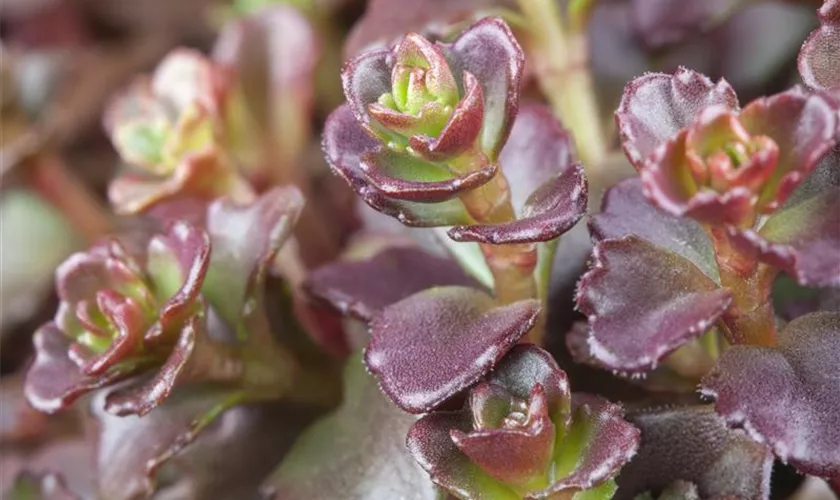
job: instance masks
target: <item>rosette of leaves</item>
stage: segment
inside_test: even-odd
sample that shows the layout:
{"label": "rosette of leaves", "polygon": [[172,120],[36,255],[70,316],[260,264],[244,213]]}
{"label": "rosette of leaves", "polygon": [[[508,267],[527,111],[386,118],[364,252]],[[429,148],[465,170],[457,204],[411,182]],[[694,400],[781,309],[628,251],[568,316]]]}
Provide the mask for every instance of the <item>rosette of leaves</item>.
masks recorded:
{"label": "rosette of leaves", "polygon": [[[485,18],[463,32],[452,44],[431,43],[418,34],[408,34],[394,48],[368,51],[347,62],[342,75],[347,102],[328,118],[324,132],[324,150],[331,165],[367,204],[409,226],[452,226],[447,235],[456,242],[479,242],[496,281],[496,293],[510,293],[510,298],[535,295],[532,273],[537,262],[535,243],[554,240],[583,216],[586,200],[586,186],[581,167],[575,163],[566,131],[540,107],[530,106],[519,112],[519,91],[524,55],[507,26],[497,18]],[[539,145],[533,153],[526,146]],[[532,161],[519,160],[520,153]]]}
{"label": "rosette of leaves", "polygon": [[118,213],[134,213],[143,212],[162,202],[185,198],[199,199],[208,202],[224,194],[241,201],[250,201],[253,195],[249,186],[239,174],[224,141],[223,119],[236,120],[241,114],[241,97],[231,75],[197,51],[185,49],[175,49],[160,62],[152,75],[137,78],[130,87],[113,98],[105,111],[104,126],[121,158],[129,165],[130,171],[111,182],[108,195]]}
{"label": "rosette of leaves", "polygon": [[[590,319],[584,342],[578,332],[571,341],[592,363],[617,372],[643,375],[670,372],[691,386],[704,377],[716,388],[726,387],[728,399],[710,387],[705,392],[719,397],[718,410],[731,425],[744,425],[753,437],[770,444],[777,456],[794,464],[802,472],[832,478],[839,458],[840,440],[834,430],[838,424],[823,405],[837,404],[838,385],[821,374],[838,370],[836,350],[827,332],[818,337],[812,330],[832,331],[808,315],[777,332],[777,321],[770,294],[774,280],[783,270],[803,286],[838,286],[840,282],[840,255],[831,249],[840,247],[840,163],[836,147],[837,107],[830,97],[797,89],[756,101],[739,111],[733,90],[723,81],[716,83],[683,68],[674,75],[650,74],[629,83],[617,115],[626,154],[639,170],[642,178],[623,181],[606,193],[601,213],[592,217],[589,226],[596,242],[592,266],[579,283],[577,305]],[[812,394],[802,404],[774,406],[787,414],[757,428],[750,418],[759,401],[746,396],[764,383],[777,384],[763,394],[792,392]],[[736,353],[755,349],[773,357],[789,375],[769,377],[777,371],[754,361],[738,363],[739,378],[734,378]],[[830,358],[813,357],[813,363],[797,365],[794,353],[818,351]],[[742,384],[738,402],[732,395],[734,388],[719,381],[736,381]]]}
{"label": "rosette of leaves", "polygon": [[[429,411],[475,383],[526,333],[540,339],[538,298],[546,301],[547,275],[557,237],[574,225],[586,210],[587,187],[581,166],[575,161],[569,135],[543,105],[518,106],[523,54],[507,26],[497,18],[485,18],[463,32],[452,44],[433,44],[417,34],[408,34],[394,48],[368,51],[351,60],[344,68],[343,81],[348,102],[328,117],[324,132],[324,150],[331,165],[369,206],[410,226],[449,226],[447,242],[458,256],[458,242],[477,243],[492,274],[492,289],[458,279],[462,273],[420,272],[406,280],[378,280],[389,285],[375,287],[351,277],[397,257],[396,252],[352,263],[345,262],[327,266],[331,271],[313,274],[310,289],[339,307],[370,321],[371,341],[365,353],[365,363],[397,406],[415,414]],[[417,269],[435,269],[434,260],[415,255],[409,258]],[[459,262],[475,275],[475,263],[464,257]],[[388,296],[382,291],[397,289]]]}
{"label": "rosette of leaves", "polygon": [[548,353],[532,345],[519,345],[510,351],[494,370],[469,390],[464,409],[458,412],[434,412],[420,418],[409,431],[407,441],[409,451],[437,484],[459,498],[472,499],[611,498],[616,489],[614,478],[620,469],[637,452],[639,431],[624,420],[621,408],[594,396],[570,394],[566,377]]}
{"label": "rosette of leaves", "polygon": [[289,352],[273,337],[262,302],[263,285],[267,270],[288,235],[298,215],[302,201],[295,188],[275,188],[250,205],[240,206],[227,199],[217,200],[208,208],[206,229],[181,221],[171,224],[166,231],[151,238],[143,252],[134,252],[114,238],[96,245],[87,251],[72,255],[57,270],[57,290],[61,302],[54,320],[40,328],[35,335],[36,359],[27,374],[25,393],[32,406],[44,412],[55,412],[71,404],[84,393],[132,377],[130,381],[109,393],[104,405],[110,413],[144,415],[168,398],[177,387],[202,383],[224,388],[223,408],[244,400],[275,399],[287,393],[299,368]]}
{"label": "rosette of leaves", "polygon": [[815,89],[834,90],[840,89],[840,62],[837,55],[840,50],[840,1],[834,0],[826,0],[818,11],[820,27],[812,32],[803,45],[798,60],[798,67],[803,79],[808,86]]}

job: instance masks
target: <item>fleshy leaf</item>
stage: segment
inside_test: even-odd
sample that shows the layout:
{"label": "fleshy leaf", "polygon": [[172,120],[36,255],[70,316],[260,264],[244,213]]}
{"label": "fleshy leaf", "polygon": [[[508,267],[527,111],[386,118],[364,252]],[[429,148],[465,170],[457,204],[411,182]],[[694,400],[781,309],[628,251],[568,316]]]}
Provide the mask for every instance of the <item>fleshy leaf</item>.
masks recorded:
{"label": "fleshy leaf", "polygon": [[197,390],[175,394],[153,412],[143,417],[132,416],[116,417],[103,410],[104,393],[93,401],[93,413],[98,422],[98,439],[97,460],[100,495],[104,498],[121,498],[150,497],[156,490],[162,497],[183,498],[251,498],[256,496],[260,481],[268,474],[290,444],[290,437],[305,424],[306,412],[282,407],[276,403],[241,405],[228,409],[230,393],[216,390]]}
{"label": "fleshy leaf", "polygon": [[57,327],[54,323],[48,323],[39,329],[34,336],[36,355],[35,361],[27,372],[24,390],[28,401],[34,408],[47,413],[53,413],[67,407],[84,394],[92,390],[106,385],[126,376],[126,372],[114,371],[102,376],[92,377],[84,375],[79,368],[67,355],[71,343]]}
{"label": "fleshy leaf", "polygon": [[251,303],[259,293],[268,268],[295,225],[303,204],[302,194],[296,187],[276,187],[262,195],[251,204],[241,205],[230,199],[217,200],[208,209],[208,228],[213,249],[203,292],[206,297],[230,326],[238,330],[245,326],[249,315],[262,313]]}
{"label": "fleshy leaf", "polygon": [[495,244],[545,241],[554,239],[570,229],[585,213],[588,200],[588,185],[582,166],[575,162],[572,144],[568,133],[545,106],[527,105],[520,110],[508,139],[499,158],[511,191],[511,199],[517,218],[514,222],[483,225],[457,226],[448,231],[449,236],[456,241],[475,241]]}
{"label": "fleshy leaf", "polygon": [[692,36],[707,30],[724,20],[735,11],[746,0],[709,0],[702,2],[685,3],[680,0],[631,0],[635,27],[640,37],[649,49],[656,49],[684,41]]}
{"label": "fleshy leaf", "polygon": [[600,362],[615,371],[638,372],[653,369],[663,357],[685,343],[707,331],[726,309],[731,299],[729,292],[721,288],[695,265],[678,254],[632,235],[616,240],[603,240],[596,245],[593,256],[593,266],[580,280],[577,296],[577,303],[580,310],[589,317],[590,331],[588,342],[591,354]]}
{"label": "fleshy leaf", "polygon": [[572,398],[573,420],[571,427],[567,431],[564,441],[556,443],[555,460],[555,477],[561,478],[549,487],[529,495],[527,499],[549,499],[561,492],[572,492],[593,489],[603,484],[616,475],[619,471],[635,454],[639,445],[639,430],[625,420],[623,408],[599,397],[583,394],[574,394]]}
{"label": "fleshy leaf", "polygon": [[685,68],[680,68],[672,75],[661,73],[651,73],[635,79],[626,86],[620,103],[615,115],[625,153],[635,167],[640,170],[644,161],[658,146],[677,134],[682,129],[690,125],[701,110],[711,105],[722,105],[732,109],[738,109],[737,97],[734,91],[724,79],[715,84],[703,75]]}
{"label": "fleshy leaf", "polygon": [[761,260],[786,271],[802,285],[813,286],[840,286],[840,254],[836,250],[840,245],[840,149],[835,148],[823,161],[821,165],[793,195],[789,202],[765,221],[758,230],[741,230],[734,227],[728,228],[731,239],[744,251],[752,254]]}
{"label": "fleshy leaf", "polygon": [[496,304],[495,300],[484,292],[473,288],[451,286],[427,289],[385,308],[371,323],[372,340],[365,354],[365,361],[368,367],[379,379],[382,389],[398,406],[412,413],[422,413],[431,410],[479,379],[534,325],[539,311],[539,303],[534,300],[526,300],[503,306]]}
{"label": "fleshy leaf", "polygon": [[723,353],[716,367],[702,380],[701,393],[716,399],[716,409],[729,425],[742,427],[756,441],[768,444],[779,459],[790,463],[803,473],[836,480],[840,477],[840,414],[836,410],[840,404],[840,380],[837,376],[840,365],[840,314],[825,312],[803,316],[791,322],[781,334],[779,343],[776,347],[734,346]]}
{"label": "fleshy leaf", "polygon": [[368,259],[357,261],[338,261],[318,268],[309,275],[305,285],[310,293],[329,302],[343,313],[352,315],[368,322],[379,312],[387,306],[428,288],[448,285],[481,287],[476,281],[464,273],[460,266],[451,260],[436,256],[418,248],[404,247],[386,248]]}
{"label": "fleshy leaf", "polygon": [[620,182],[608,190],[603,201],[601,213],[591,216],[589,227],[592,234],[597,240],[616,239],[635,234],[656,246],[676,253],[697,266],[707,276],[715,281],[719,280],[719,274],[711,240],[700,224],[692,219],[675,217],[658,209],[649,202],[643,193],[642,184],[639,178],[632,178]]}
{"label": "fleshy leaf", "polygon": [[349,105],[342,105],[329,116],[324,126],[323,137],[323,147],[327,160],[334,171],[343,177],[354,191],[369,205],[380,212],[396,218],[404,224],[411,226],[444,226],[473,222],[460,200],[454,199],[434,204],[426,204],[392,199],[369,184],[368,178],[361,170],[361,156],[377,149],[379,143],[367,134],[359,124]]}
{"label": "fleshy leaf", "polygon": [[569,423],[571,416],[571,396],[567,376],[560,368],[550,354],[543,350],[527,344],[521,344],[512,348],[487,377],[488,383],[504,388],[512,396],[525,400],[531,398],[531,391],[534,385],[538,384],[545,390],[549,416],[554,424],[564,428],[559,432],[564,432]]}
{"label": "fleshy leaf", "polygon": [[751,499],[768,498],[773,457],[768,447],[754,441],[739,431],[728,429],[722,419],[708,406],[689,406],[685,407],[654,409],[630,413],[627,419],[641,430],[641,446],[638,453],[623,469],[618,478],[619,491],[616,500],[632,499],[637,495],[646,491],[658,493],[677,480],[689,481],[694,484],[701,498],[717,498],[729,495]]}
{"label": "fleshy leaf", "polygon": [[467,500],[493,499],[504,500],[521,500],[521,495],[500,481],[492,477],[472,462],[456,446],[451,436],[453,430],[468,432],[472,429],[469,417],[466,413],[449,413],[439,412],[426,415],[419,419],[411,428],[406,439],[406,445],[410,453],[429,474],[435,483]]}
{"label": "fleshy leaf", "polygon": [[518,110],[520,85],[524,62],[524,53],[507,25],[500,18],[484,18],[465,31],[450,45],[443,45],[444,53],[451,66],[453,74],[459,75],[466,71],[474,76],[482,86],[484,95],[484,121],[480,140],[483,152],[493,161],[499,154],[511,130]]}
{"label": "fleshy leaf", "polygon": [[141,213],[159,204],[181,197],[190,197],[203,199],[208,201],[222,195],[228,195],[240,199],[248,199],[252,196],[250,188],[234,169],[221,155],[218,150],[212,148],[189,154],[179,162],[173,173],[165,177],[152,177],[136,174],[127,174],[117,178],[109,186],[108,197],[117,212],[121,214],[132,214]]}
{"label": "fleshy leaf", "polygon": [[798,60],[799,71],[804,81],[809,87],[817,89],[833,89],[840,88],[840,62],[837,56],[840,51],[840,0],[826,0],[818,11],[821,25],[818,29],[814,30],[803,45]]}
{"label": "fleshy leaf", "polygon": [[478,187],[488,182],[497,172],[495,163],[487,163],[461,176],[452,176],[445,167],[409,155],[381,149],[374,152],[365,153],[361,157],[360,168],[370,185],[384,195],[399,200],[427,203],[437,203],[449,200],[468,190]]}
{"label": "fleshy leaf", "polygon": [[405,450],[404,436],[415,419],[396,408],[379,390],[373,378],[366,373],[360,356],[352,356],[345,367],[344,403],[336,412],[314,424],[301,435],[280,466],[267,481],[263,489],[268,493],[268,497],[280,500],[332,500],[338,498],[349,500],[365,500],[375,498],[403,498],[413,500],[433,500],[437,498],[434,487],[425,474],[414,462]]}

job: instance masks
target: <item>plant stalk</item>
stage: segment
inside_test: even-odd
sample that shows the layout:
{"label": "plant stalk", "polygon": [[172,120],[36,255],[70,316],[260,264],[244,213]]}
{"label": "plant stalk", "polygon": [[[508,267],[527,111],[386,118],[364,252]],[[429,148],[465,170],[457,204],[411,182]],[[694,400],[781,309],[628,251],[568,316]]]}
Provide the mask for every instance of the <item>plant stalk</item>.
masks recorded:
{"label": "plant stalk", "polygon": [[602,128],[592,77],[588,67],[588,45],[586,37],[585,23],[565,25],[556,0],[519,0],[519,5],[526,19],[530,38],[526,41],[541,90],[550,103],[555,113],[567,129],[573,132],[578,155],[591,176],[605,159],[608,150],[604,132]]}
{"label": "plant stalk", "polygon": [[777,335],[774,309],[771,298],[772,284],[777,272],[774,268],[761,264],[733,247],[725,229],[714,227],[709,229],[715,250],[715,256],[720,272],[721,284],[732,292],[732,305],[724,312],[721,323],[728,341],[733,344],[746,344],[768,346],[776,344]]}

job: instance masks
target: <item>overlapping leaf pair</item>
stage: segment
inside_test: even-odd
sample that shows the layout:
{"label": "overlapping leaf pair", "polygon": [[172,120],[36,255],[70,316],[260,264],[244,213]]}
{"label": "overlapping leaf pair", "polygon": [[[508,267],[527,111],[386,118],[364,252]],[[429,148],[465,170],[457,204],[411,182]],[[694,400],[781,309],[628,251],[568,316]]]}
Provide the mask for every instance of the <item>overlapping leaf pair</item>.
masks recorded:
{"label": "overlapping leaf pair", "polygon": [[[608,191],[601,213],[592,217],[590,226],[595,242],[593,265],[580,281],[577,299],[579,309],[590,317],[583,357],[614,371],[645,374],[664,362],[665,368],[694,383],[702,379],[702,393],[718,398],[717,410],[731,425],[743,425],[757,441],[768,443],[777,455],[807,473],[832,478],[838,474],[840,442],[837,419],[821,407],[837,403],[840,387],[828,374],[837,370],[837,315],[828,313],[800,318],[776,334],[776,319],[770,297],[772,282],[781,269],[806,286],[840,286],[840,254],[833,250],[840,247],[840,215],[837,101],[828,93],[798,88],[758,100],[739,110],[734,92],[724,80],[716,84],[694,72],[682,68],[673,75],[649,74],[629,83],[616,116],[626,154],[642,177],[625,181]],[[772,411],[756,395],[773,398],[793,394],[811,394],[800,403],[772,405]],[[583,345],[578,331],[569,341],[576,347]],[[737,344],[723,353],[716,367],[712,368],[722,348]]]}

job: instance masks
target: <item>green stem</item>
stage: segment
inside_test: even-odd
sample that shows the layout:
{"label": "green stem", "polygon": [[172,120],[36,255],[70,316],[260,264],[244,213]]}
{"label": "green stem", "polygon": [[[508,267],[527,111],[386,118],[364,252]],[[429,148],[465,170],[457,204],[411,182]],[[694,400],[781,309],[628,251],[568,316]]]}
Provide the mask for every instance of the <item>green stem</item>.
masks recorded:
{"label": "green stem", "polygon": [[519,0],[519,5],[528,22],[528,31],[531,36],[527,42],[541,90],[551,104],[556,114],[573,133],[579,156],[590,174],[601,165],[608,151],[591,74],[588,67],[588,47],[584,23],[573,23],[570,27],[564,25],[556,0]]}

